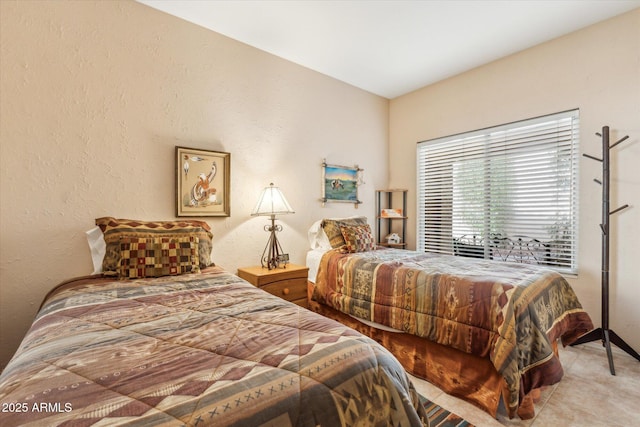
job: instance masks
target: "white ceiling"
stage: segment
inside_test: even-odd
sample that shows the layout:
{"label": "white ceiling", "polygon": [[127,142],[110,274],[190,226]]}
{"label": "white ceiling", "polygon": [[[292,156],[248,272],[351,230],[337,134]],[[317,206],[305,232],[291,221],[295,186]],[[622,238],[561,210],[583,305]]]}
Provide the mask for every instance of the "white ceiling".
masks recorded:
{"label": "white ceiling", "polygon": [[378,95],[391,99],[419,88],[633,9],[640,6],[640,0],[516,0],[506,1],[441,0],[405,1],[400,0],[308,1],[138,0],[139,2],[163,11]]}

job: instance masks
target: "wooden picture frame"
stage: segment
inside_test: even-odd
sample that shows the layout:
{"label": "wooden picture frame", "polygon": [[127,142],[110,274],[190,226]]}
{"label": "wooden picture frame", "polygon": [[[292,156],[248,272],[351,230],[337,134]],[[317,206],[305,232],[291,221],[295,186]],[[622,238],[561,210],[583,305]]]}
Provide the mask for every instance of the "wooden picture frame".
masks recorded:
{"label": "wooden picture frame", "polygon": [[183,147],[176,147],[175,153],[176,181],[176,217],[230,217],[230,153]]}
{"label": "wooden picture frame", "polygon": [[358,197],[358,187],[362,180],[361,176],[362,170],[357,165],[352,167],[337,165],[333,165],[323,162],[322,167],[322,189],[323,193],[322,202],[340,202],[353,203],[357,207],[361,202]]}

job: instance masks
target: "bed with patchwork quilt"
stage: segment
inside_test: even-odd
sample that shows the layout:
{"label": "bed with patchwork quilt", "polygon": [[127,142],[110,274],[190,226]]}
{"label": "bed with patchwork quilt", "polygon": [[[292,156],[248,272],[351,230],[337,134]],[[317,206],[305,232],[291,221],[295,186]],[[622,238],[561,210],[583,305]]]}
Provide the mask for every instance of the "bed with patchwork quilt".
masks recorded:
{"label": "bed with patchwork quilt", "polygon": [[376,339],[392,351],[409,371],[436,384],[445,391],[468,400],[495,416],[501,397],[510,416],[533,417],[532,399],[539,388],[559,382],[564,372],[557,356],[557,339],[566,346],[594,327],[568,282],[555,271],[528,264],[509,263],[387,248],[352,253],[347,247],[342,246],[325,252],[320,261],[314,283],[310,283],[310,308],[326,316],[334,318]]}
{"label": "bed with patchwork quilt", "polygon": [[373,340],[341,324],[271,295],[218,267],[206,267],[199,273],[127,280],[94,275],[70,280],[60,285],[48,295],[18,350],[0,376],[0,425],[53,426],[145,425],[164,426],[371,426],[378,425],[409,426],[426,425],[424,409],[405,371],[392,354]]}

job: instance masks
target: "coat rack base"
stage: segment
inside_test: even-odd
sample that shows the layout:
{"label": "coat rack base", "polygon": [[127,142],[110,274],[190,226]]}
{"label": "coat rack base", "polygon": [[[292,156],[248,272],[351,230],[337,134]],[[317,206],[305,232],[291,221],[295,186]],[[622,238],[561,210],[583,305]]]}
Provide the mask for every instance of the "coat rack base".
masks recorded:
{"label": "coat rack base", "polygon": [[629,345],[612,330],[609,329],[597,328],[582,336],[570,346],[574,346],[594,341],[601,340],[604,347],[606,348],[609,366],[611,375],[615,375],[615,370],[611,348],[611,343],[614,344],[639,361],[640,361],[640,355]]}

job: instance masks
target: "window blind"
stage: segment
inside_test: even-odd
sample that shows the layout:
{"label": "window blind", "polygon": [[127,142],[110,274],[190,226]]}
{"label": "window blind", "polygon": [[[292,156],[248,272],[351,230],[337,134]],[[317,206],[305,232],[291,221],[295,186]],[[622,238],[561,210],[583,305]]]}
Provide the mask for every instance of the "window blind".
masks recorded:
{"label": "window blind", "polygon": [[418,143],[417,152],[418,199],[417,204],[417,250],[545,265],[564,272],[577,273],[578,189],[579,111],[574,110]]}

